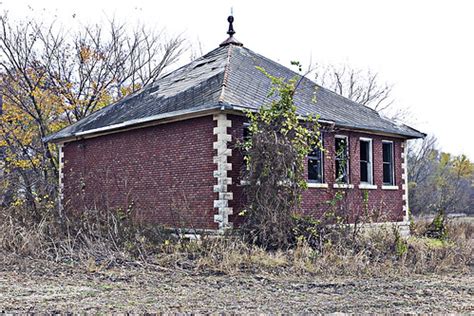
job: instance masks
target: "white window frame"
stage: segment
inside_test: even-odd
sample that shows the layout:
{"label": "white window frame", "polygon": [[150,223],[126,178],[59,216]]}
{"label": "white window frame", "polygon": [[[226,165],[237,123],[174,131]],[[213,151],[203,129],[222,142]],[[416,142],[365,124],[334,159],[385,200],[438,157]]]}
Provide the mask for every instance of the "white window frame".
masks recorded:
{"label": "white window frame", "polygon": [[335,135],[334,144],[334,150],[335,148],[334,155],[335,155],[334,162],[334,168],[337,169],[336,166],[337,156],[336,139],[345,139],[346,141],[346,166],[347,172],[346,170],[347,176],[347,181],[345,182],[337,182],[337,170],[335,170],[335,175],[334,173],[335,179],[335,184],[339,186],[342,184],[350,185],[350,150],[349,137],[346,135]]}
{"label": "white window frame", "polygon": [[[360,143],[361,141],[370,143],[369,144],[369,161],[367,162],[368,168],[367,173],[368,171],[368,181],[364,181],[360,180],[360,183],[363,184],[373,185],[374,183],[373,170],[373,141],[371,138],[361,137],[359,139],[359,154],[360,156]],[[359,160],[361,160],[361,157],[359,156]]]}
{"label": "white window frame", "polygon": [[[387,188],[390,187],[396,187],[395,174],[395,149],[394,142],[390,140],[382,140],[382,185]],[[392,146],[392,170],[392,183],[384,183],[383,174],[383,167],[384,163],[383,158],[383,145],[384,143],[391,144]]]}

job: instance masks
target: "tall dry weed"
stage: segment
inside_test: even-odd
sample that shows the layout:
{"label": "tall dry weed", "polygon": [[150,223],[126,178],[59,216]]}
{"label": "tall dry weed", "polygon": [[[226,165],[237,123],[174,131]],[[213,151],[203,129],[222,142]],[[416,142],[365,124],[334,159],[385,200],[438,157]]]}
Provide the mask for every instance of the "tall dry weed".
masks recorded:
{"label": "tall dry weed", "polygon": [[[415,235],[405,239],[389,226],[376,230],[355,232],[344,227],[339,231],[333,227],[333,232],[312,245],[305,239],[299,239],[294,247],[284,250],[272,251],[247,243],[237,234],[221,236],[203,236],[198,240],[174,239],[172,235],[158,227],[135,222],[128,213],[90,211],[77,218],[65,216],[60,220],[53,214],[45,213],[40,221],[29,220],[27,214],[19,215],[20,209],[0,211],[0,253],[15,255],[19,258],[37,258],[62,262],[70,262],[81,264],[91,270],[113,266],[114,262],[142,262],[173,269],[182,269],[199,272],[232,274],[241,273],[264,273],[336,275],[375,275],[425,273],[466,272],[474,266],[474,221],[452,221],[447,223],[447,237],[444,241]],[[424,231],[421,223],[418,231]]]}

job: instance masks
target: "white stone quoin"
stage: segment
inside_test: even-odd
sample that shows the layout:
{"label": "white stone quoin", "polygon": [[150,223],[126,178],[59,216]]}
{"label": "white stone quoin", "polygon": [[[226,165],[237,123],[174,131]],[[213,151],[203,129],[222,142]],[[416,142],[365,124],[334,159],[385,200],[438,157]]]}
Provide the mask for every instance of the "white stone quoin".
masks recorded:
{"label": "white stone quoin", "polygon": [[408,170],[407,172],[408,154],[407,142],[406,140],[401,143],[402,151],[401,155],[403,159],[402,170],[402,177],[403,181],[402,188],[404,191],[402,198],[403,198],[403,208],[404,214],[403,221],[404,225],[400,228],[402,235],[406,236],[410,234],[409,227],[409,218],[408,195]]}
{"label": "white stone quoin", "polygon": [[63,191],[64,187],[64,183],[63,181],[64,175],[63,171],[64,167],[64,159],[63,144],[58,144],[58,162],[59,168],[58,173],[59,177],[58,182],[58,205],[60,209],[62,208],[63,196],[64,192]]}
{"label": "white stone quoin", "polygon": [[214,192],[218,193],[218,199],[214,201],[214,206],[217,210],[218,214],[214,215],[214,222],[219,223],[219,230],[222,232],[229,228],[232,228],[232,223],[229,222],[228,216],[232,214],[233,210],[228,205],[228,201],[233,199],[233,193],[228,191],[228,186],[232,184],[232,179],[228,175],[228,171],[232,170],[232,164],[227,162],[227,158],[232,155],[232,150],[228,146],[232,139],[231,135],[227,133],[227,128],[230,127],[232,122],[228,120],[226,114],[220,113],[222,114],[216,114],[212,117],[217,122],[217,126],[213,130],[213,134],[217,136],[217,141],[213,142],[213,147],[216,152],[213,161],[216,165],[216,169],[214,171],[214,178],[216,178],[217,182],[214,186]]}

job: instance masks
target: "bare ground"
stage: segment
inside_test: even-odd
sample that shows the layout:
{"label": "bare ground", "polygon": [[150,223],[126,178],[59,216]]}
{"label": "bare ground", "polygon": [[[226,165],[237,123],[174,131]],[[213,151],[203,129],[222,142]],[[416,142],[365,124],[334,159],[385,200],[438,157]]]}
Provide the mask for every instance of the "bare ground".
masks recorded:
{"label": "bare ground", "polygon": [[127,265],[97,271],[89,267],[72,267],[62,264],[55,265],[28,261],[27,268],[3,261],[0,265],[0,312],[113,312],[184,312],[207,313],[211,312],[244,313],[331,313],[336,312],[379,313],[383,312],[398,313],[474,313],[474,276],[472,272],[463,274],[369,277],[328,277],[282,273],[277,274],[255,273],[240,273],[226,275],[209,272],[195,272],[183,269],[172,269],[155,266],[144,267]]}

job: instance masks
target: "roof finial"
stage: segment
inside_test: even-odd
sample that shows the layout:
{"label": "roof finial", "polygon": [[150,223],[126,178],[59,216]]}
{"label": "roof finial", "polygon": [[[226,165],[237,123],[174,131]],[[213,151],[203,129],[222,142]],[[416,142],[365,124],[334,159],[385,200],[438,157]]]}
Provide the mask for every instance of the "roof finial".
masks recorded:
{"label": "roof finial", "polygon": [[231,14],[227,19],[229,26],[227,34],[229,35],[229,38],[220,44],[220,46],[225,46],[231,44],[233,44],[239,46],[243,46],[243,44],[241,43],[232,36],[236,33],[233,27],[234,18],[233,15],[233,8],[231,8]]}
{"label": "roof finial", "polygon": [[234,17],[233,16],[233,8],[231,7],[230,17],[229,15],[227,19],[227,20],[229,23],[229,28],[227,33],[229,36],[233,36],[235,34],[235,30],[233,28]]}

